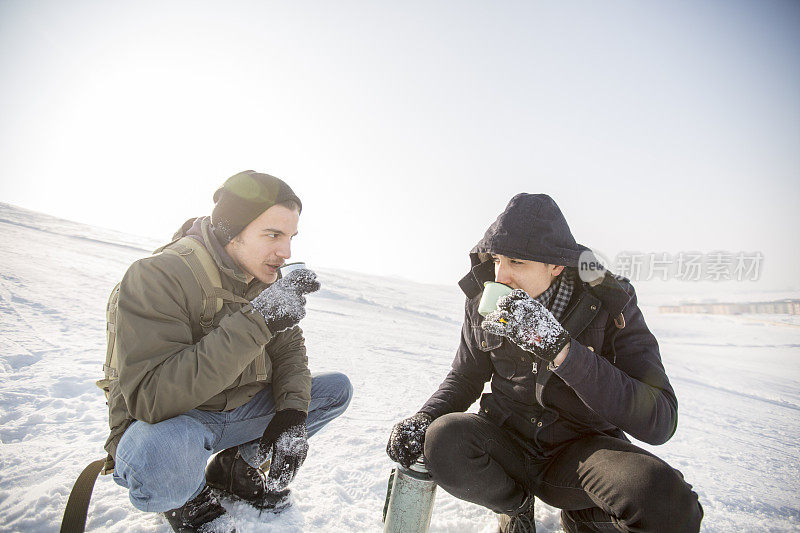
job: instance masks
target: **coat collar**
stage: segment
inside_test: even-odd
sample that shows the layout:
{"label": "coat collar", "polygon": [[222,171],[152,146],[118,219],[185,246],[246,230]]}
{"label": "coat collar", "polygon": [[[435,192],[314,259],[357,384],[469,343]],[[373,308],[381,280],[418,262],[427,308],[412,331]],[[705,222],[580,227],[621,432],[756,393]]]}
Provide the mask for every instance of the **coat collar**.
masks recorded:
{"label": "coat collar", "polygon": [[[210,216],[188,219],[177,232],[173,236],[173,243],[185,236],[189,236],[200,242],[208,251],[222,274],[235,281],[248,285],[247,278],[243,271],[234,263],[214,234],[211,223]],[[257,280],[256,283],[266,286]],[[163,250],[164,246],[155,251]]]}
{"label": "coat collar", "polygon": [[481,294],[485,282],[494,280],[494,262],[490,259],[474,265],[471,269],[458,283],[460,287],[468,299],[472,299]]}

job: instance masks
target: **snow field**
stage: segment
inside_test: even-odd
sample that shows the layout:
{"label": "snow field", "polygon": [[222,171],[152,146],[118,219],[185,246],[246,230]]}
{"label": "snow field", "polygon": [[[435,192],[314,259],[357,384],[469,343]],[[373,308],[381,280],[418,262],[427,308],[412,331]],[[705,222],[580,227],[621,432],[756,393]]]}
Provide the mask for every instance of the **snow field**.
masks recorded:
{"label": "snow field", "polygon": [[[131,262],[162,243],[70,223],[0,203],[0,531],[57,532],[68,494],[81,468],[104,455],[102,447],[108,432],[103,394],[93,383],[101,377],[105,348],[105,305],[109,292]],[[228,502],[239,532],[380,531],[387,479],[392,465],[384,451],[391,425],[416,411],[447,374],[459,337],[464,302],[458,288],[419,284],[403,280],[317,268],[323,288],[308,298],[308,314],[301,324],[305,332],[312,371],[338,370],[349,375],[356,393],[347,412],[310,440],[309,456],[292,486],[295,505],[280,515],[259,516],[250,506]],[[694,486],[705,509],[704,531],[800,531],[799,473],[800,401],[800,327],[784,317],[730,317],[687,315],[660,315],[645,304],[644,313],[661,346],[663,359],[679,400],[679,428],[673,439],[663,446],[643,446],[678,468]],[[105,475],[97,481],[89,513],[87,531],[167,532],[170,528],[160,516],[137,511],[128,501],[126,492]],[[431,532],[491,532],[497,526],[492,512],[449,496],[439,489],[431,526]],[[537,501],[537,525],[540,532],[560,532],[558,511]],[[313,269],[325,258],[304,258]]]}

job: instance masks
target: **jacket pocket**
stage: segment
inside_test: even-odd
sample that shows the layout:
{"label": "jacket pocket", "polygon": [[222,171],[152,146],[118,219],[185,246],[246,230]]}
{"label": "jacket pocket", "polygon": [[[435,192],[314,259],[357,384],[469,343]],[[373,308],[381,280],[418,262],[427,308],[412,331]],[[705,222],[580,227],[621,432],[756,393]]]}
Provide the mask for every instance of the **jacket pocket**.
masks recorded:
{"label": "jacket pocket", "polygon": [[580,334],[576,340],[590,350],[598,355],[603,355],[602,350],[605,335],[603,325],[591,325]]}
{"label": "jacket pocket", "polygon": [[503,338],[504,337],[487,332],[481,328],[480,324],[471,324],[472,331],[476,347],[484,352],[489,352],[494,350],[503,344]]}
{"label": "jacket pocket", "polygon": [[472,324],[472,330],[477,348],[483,352],[488,352],[491,361],[494,368],[495,373],[505,378],[512,378],[516,370],[516,364],[514,360],[507,356],[504,349],[503,337],[501,336],[489,333],[484,330],[478,325]]}

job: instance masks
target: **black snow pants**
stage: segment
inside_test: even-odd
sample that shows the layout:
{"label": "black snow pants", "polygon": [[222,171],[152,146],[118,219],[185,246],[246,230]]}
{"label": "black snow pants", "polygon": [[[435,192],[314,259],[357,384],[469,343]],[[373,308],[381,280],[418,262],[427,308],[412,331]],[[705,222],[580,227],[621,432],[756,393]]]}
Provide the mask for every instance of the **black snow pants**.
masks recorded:
{"label": "black snow pants", "polygon": [[546,503],[562,510],[562,524],[571,532],[621,531],[640,532],[698,532],[703,514],[697,495],[684,480],[682,474],[654,455],[628,442],[608,436],[594,435],[574,441],[552,458],[543,459],[531,452],[522,439],[479,414],[451,413],[435,420],[426,432],[424,451],[426,463],[434,479],[444,490],[457,497],[486,507],[496,512],[509,514],[518,509],[528,494],[533,494]]}

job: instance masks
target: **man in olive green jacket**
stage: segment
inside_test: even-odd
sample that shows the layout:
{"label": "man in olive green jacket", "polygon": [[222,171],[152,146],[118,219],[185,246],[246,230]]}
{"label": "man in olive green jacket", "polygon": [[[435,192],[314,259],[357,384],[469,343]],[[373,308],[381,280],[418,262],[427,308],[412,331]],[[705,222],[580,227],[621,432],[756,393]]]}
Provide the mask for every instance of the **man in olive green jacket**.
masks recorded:
{"label": "man in olive green jacket", "polygon": [[[310,375],[303,335],[297,324],[305,314],[305,295],[320,288],[315,273],[303,268],[281,278],[278,270],[290,256],[290,240],[295,236],[302,204],[289,186],[273,176],[248,170],[229,178],[215,194],[213,216],[188,220],[174,238],[191,237],[209,253],[220,275],[223,304],[210,323],[203,324],[204,289],[195,272],[179,254],[188,252],[185,246],[176,253],[159,253],[133,263],[121,282],[116,320],[116,367],[119,380],[112,380],[109,389],[110,435],[105,447],[114,461],[114,481],[128,489],[132,505],[144,511],[163,512],[175,531],[191,531],[212,521],[223,526],[230,521],[214,493],[245,500],[260,509],[279,510],[288,504],[288,486],[309,450],[306,439],[346,409],[353,391],[348,379],[341,373]],[[267,477],[260,469],[272,458]],[[206,467],[209,457],[219,452]]]}

